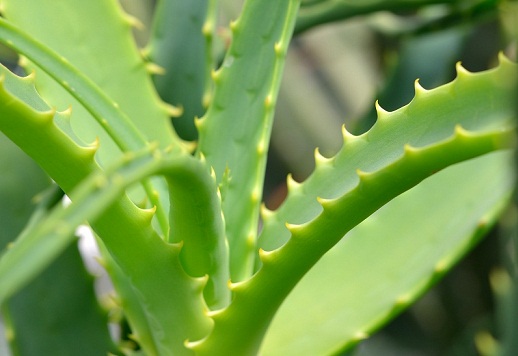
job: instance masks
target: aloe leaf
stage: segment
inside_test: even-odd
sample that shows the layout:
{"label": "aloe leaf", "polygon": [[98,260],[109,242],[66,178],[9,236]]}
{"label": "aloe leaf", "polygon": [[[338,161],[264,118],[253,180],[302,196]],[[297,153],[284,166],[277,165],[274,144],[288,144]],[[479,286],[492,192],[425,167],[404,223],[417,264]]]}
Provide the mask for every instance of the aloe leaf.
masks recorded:
{"label": "aloe leaf", "polygon": [[97,143],[85,146],[78,144],[75,140],[65,133],[69,124],[69,115],[65,112],[57,112],[49,108],[36,91],[34,84],[34,76],[29,76],[22,78],[15,75],[4,67],[0,65],[0,130],[42,167],[51,178],[55,180],[64,191],[68,192],[80,181],[90,173],[99,169],[94,159],[97,148]]}
{"label": "aloe leaf", "polygon": [[[214,9],[209,13],[209,0],[199,0],[186,1],[178,0],[163,0],[158,2],[153,21],[152,39],[147,49],[150,59],[164,69],[164,73],[157,74],[154,78],[155,85],[162,98],[169,103],[182,108],[184,112],[178,117],[174,118],[173,123],[179,134],[186,139],[192,140],[197,138],[197,131],[194,125],[194,118],[202,116],[205,110],[203,103],[203,98],[206,91],[206,82],[211,78],[206,76],[207,68],[211,68],[211,63],[207,65],[206,57],[210,57],[211,49],[207,42],[207,36],[211,35],[211,26],[203,27],[207,23],[211,23],[209,16],[215,15]],[[212,8],[216,2],[210,0]]]}
{"label": "aloe leaf", "polygon": [[[110,98],[110,104],[116,103],[117,107],[127,116],[147,141],[158,141],[162,147],[174,144],[176,148],[181,145],[170,124],[168,114],[172,111],[176,112],[160,101],[147,70],[150,66],[142,58],[130,32],[132,27],[138,25],[137,21],[124,13],[117,1],[101,1],[87,2],[74,0],[65,2],[22,0],[18,1],[5,0],[3,4],[3,12],[8,20],[24,30],[33,38],[39,41],[64,58],[95,84]],[[38,88],[54,106],[65,108],[72,105],[75,112],[74,128],[79,136],[86,142],[90,142],[100,135],[103,130],[93,124],[88,114],[84,113],[68,94],[42,74],[38,74]],[[66,81],[78,92],[85,96],[83,88],[75,86],[71,78],[65,78],[59,70],[56,74],[58,82]],[[102,155],[108,164],[109,158],[116,159],[114,155],[107,152]],[[37,63],[43,55],[32,56],[22,53]],[[102,108],[101,102],[87,102],[97,109]],[[59,23],[61,26],[48,26],[48,22]],[[101,138],[102,144],[107,146],[107,142]],[[104,119],[109,120],[109,116],[104,115]]]}
{"label": "aloe leaf", "polygon": [[[515,65],[504,58],[498,68],[478,74],[471,74],[459,67],[459,79],[429,92],[416,85],[416,98],[406,107],[391,113],[380,111],[378,123],[366,134],[356,137],[344,132],[345,146],[334,158],[325,159],[317,154],[317,169],[303,185],[290,181],[290,196],[277,212],[264,211],[263,237],[269,237],[270,248],[261,249],[259,255],[262,265],[250,279],[230,285],[234,298],[228,308],[211,314],[216,326],[207,338],[190,346],[198,352],[205,353],[237,347],[240,352],[253,353],[257,351],[267,327],[284,299],[308,270],[349,231],[389,201],[440,170],[456,163],[511,146],[513,135],[513,90],[516,74]],[[282,229],[273,229],[278,219],[283,219]],[[245,336],[233,330],[246,330],[247,343],[242,343]],[[284,231],[289,239],[283,241]]]}
{"label": "aloe leaf", "polygon": [[[69,208],[56,207],[48,217],[21,236],[14,245],[0,258],[0,277],[3,287],[0,293],[0,300],[7,297],[72,241],[73,229],[85,219],[91,221],[95,230],[99,216],[106,218],[107,211],[128,186],[150,175],[164,174],[171,183],[172,198],[176,200],[176,195],[189,193],[196,200],[179,205],[177,209],[171,209],[172,221],[179,221],[177,214],[191,226],[190,232],[204,238],[211,234],[217,234],[217,241],[222,241],[224,250],[223,223],[215,181],[206,170],[206,166],[193,157],[186,155],[181,159],[177,155],[168,156],[152,149],[152,153],[128,154],[113,172],[93,174],[71,193],[73,203]],[[184,342],[204,337],[209,330],[210,320],[206,314],[207,310],[202,294],[209,278],[220,281],[226,289],[226,278],[217,276],[228,271],[222,265],[216,270],[208,270],[209,276],[194,278],[186,274],[181,264],[182,243],[168,244],[159,239],[148,239],[138,244],[127,236],[123,242],[115,235],[104,230],[100,235],[116,262],[131,280],[151,327],[156,348],[159,353],[168,354],[172,352],[191,353],[184,346]],[[213,282],[207,294],[211,302],[218,302],[217,285]],[[216,262],[226,256],[204,256],[207,260]],[[137,258],[145,261],[145,265],[136,263]],[[218,263],[212,263],[211,268],[218,267]],[[184,247],[188,248],[187,241],[183,241]],[[180,224],[179,229],[186,227]],[[187,265],[187,272],[191,266]]]}
{"label": "aloe leaf", "polygon": [[3,19],[0,19],[0,40],[9,46],[30,58],[43,67],[57,81],[70,92],[85,106],[110,135],[122,150],[136,149],[143,146],[145,140],[125,115],[119,109],[119,104],[108,98],[94,83],[75,68],[65,59],[36,41]]}
{"label": "aloe leaf", "polygon": [[233,36],[232,43],[225,57],[222,67],[213,73],[214,95],[206,114],[197,123],[199,134],[198,154],[205,157],[208,164],[214,168],[218,182],[222,185],[223,211],[225,216],[231,257],[230,266],[232,280],[238,281],[244,279],[252,273],[257,232],[258,214],[261,199],[266,156],[275,105],[283,68],[286,51],[291,35],[299,3],[295,0],[287,1],[246,1],[241,16],[230,26]]}
{"label": "aloe leaf", "polygon": [[297,34],[310,29],[316,26],[335,21],[342,21],[355,16],[364,15],[380,11],[396,11],[415,10],[427,5],[440,4],[451,4],[452,0],[398,0],[386,1],[380,0],[362,1],[362,2],[351,0],[324,0],[320,1],[312,1],[302,2],[301,10],[296,23],[295,32]]}
{"label": "aloe leaf", "polygon": [[[169,310],[170,298],[184,289],[173,287],[187,283],[185,293],[187,306],[178,301],[177,311],[188,313],[194,309],[193,313],[200,313],[204,310],[190,293],[195,289],[201,294],[202,287],[192,288],[191,279],[182,279],[185,275],[178,258],[179,248],[173,248],[173,252],[151,227],[151,220],[155,211],[138,209],[127,197],[110,197],[111,204],[105,207],[106,211],[97,220],[93,227],[102,238],[108,250],[122,270],[133,280],[136,274],[145,286],[138,289],[139,304],[145,308],[147,317],[156,330],[162,330],[161,322],[173,320],[158,307],[154,312],[150,312],[147,297],[151,295],[152,305],[164,303],[168,306],[164,308]],[[81,180],[93,173],[102,174],[94,158],[96,147],[81,147],[58,127],[54,121],[59,114],[53,111],[41,111],[27,104],[30,103],[42,110],[45,106],[41,100],[37,100],[31,77],[21,78],[5,71],[0,92],[0,130],[34,159],[60,186],[75,201],[75,188]],[[71,236],[74,226],[83,222],[84,216],[62,225],[59,238],[43,241],[44,247],[38,249],[30,242],[33,237],[37,240],[42,236],[33,232],[31,238],[22,237],[23,247],[11,250],[11,262],[5,262],[4,257],[0,261],[6,278],[5,287],[0,292],[4,297],[19,288],[24,281],[15,279],[17,274],[24,276],[25,281],[36,275],[42,267],[56,257],[62,249],[72,242]],[[208,322],[198,322],[204,316],[196,317],[190,315],[186,324],[193,328],[188,327],[175,334],[178,338],[167,340],[166,345],[170,342],[183,345],[184,339],[190,336],[197,338],[203,336],[203,332],[195,332],[191,335],[191,329],[198,330],[208,326]],[[27,258],[33,251],[36,258],[16,269],[16,274],[7,273],[19,258]],[[155,345],[168,349],[163,343],[160,336]],[[97,211],[96,203],[91,201],[90,209]],[[182,271],[179,275],[174,273],[174,267]],[[159,327],[154,314],[160,315]],[[155,271],[164,271],[158,275]],[[163,289],[170,290],[164,294]],[[53,231],[50,226],[48,233]],[[66,123],[66,117],[62,121]]]}
{"label": "aloe leaf", "polygon": [[[142,135],[119,108],[119,104],[107,97],[95,84],[69,64],[67,60],[51,51],[2,19],[0,19],[0,40],[31,58],[36,58],[36,62],[43,66],[54,78],[88,109],[122,150],[138,149],[144,147],[147,143]],[[161,224],[161,229],[165,232],[167,231],[166,210],[160,196],[156,192],[161,190],[153,187],[149,182],[144,182],[144,187],[152,203],[158,207],[157,217]],[[160,187],[160,182],[156,182],[156,186]],[[112,153],[117,152],[111,149]]]}
{"label": "aloe leaf", "polygon": [[268,251],[282,246],[291,236],[284,223],[303,224],[313,219],[323,210],[316,198],[327,199],[336,198],[355,188],[359,180],[357,172],[374,172],[394,163],[405,154],[405,144],[417,148],[450,139],[455,130],[466,130],[472,132],[489,132],[510,129],[513,125],[512,87],[516,78],[515,65],[502,56],[500,65],[494,69],[479,73],[469,73],[458,64],[457,69],[457,78],[450,83],[431,90],[425,90],[416,82],[414,99],[407,105],[393,112],[387,112],[377,105],[378,121],[369,131],[359,136],[353,136],[344,129],[344,146],[335,157],[325,158],[316,152],[316,170],[302,185],[288,178],[289,194],[282,206],[274,212],[264,211],[264,227],[259,238],[260,247]]}
{"label": "aloe leaf", "polygon": [[[410,304],[449,270],[455,262],[479,241],[493,224],[507,203],[513,183],[509,152],[499,152],[472,160],[449,168],[432,176],[416,187],[393,200],[351,231],[313,267],[289,295],[274,319],[266,336],[261,352],[265,355],[334,354],[366,338]],[[306,342],[308,332],[315,336],[311,343]]]}

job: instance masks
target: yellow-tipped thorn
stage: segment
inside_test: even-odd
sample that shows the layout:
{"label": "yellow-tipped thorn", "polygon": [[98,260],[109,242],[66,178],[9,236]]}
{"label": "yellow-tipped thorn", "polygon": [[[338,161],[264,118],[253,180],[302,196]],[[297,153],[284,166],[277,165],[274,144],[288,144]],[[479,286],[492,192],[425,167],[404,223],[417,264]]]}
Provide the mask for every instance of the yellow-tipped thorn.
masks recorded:
{"label": "yellow-tipped thorn", "polygon": [[183,107],[179,106],[179,107],[171,105],[171,104],[164,102],[162,102],[161,105],[164,109],[167,115],[171,116],[172,117],[178,117],[182,115],[184,110],[183,111]]}
{"label": "yellow-tipped thorn", "polygon": [[30,62],[26,56],[20,55],[18,60],[18,64],[20,67],[24,67],[28,66]]}
{"label": "yellow-tipped thorn", "polygon": [[375,109],[377,113],[377,117],[380,121],[381,120],[384,118],[389,116],[390,112],[381,107],[378,100],[376,100],[375,105]]}
{"label": "yellow-tipped thorn", "polygon": [[447,269],[449,265],[448,261],[446,259],[442,259],[444,260],[441,260],[435,265],[434,270],[435,272],[440,274],[444,273]]}
{"label": "yellow-tipped thorn", "polygon": [[268,94],[265,99],[264,104],[266,109],[268,109],[272,108],[273,104],[273,98],[271,94]]}
{"label": "yellow-tipped thorn", "polygon": [[293,192],[297,190],[300,187],[301,183],[297,182],[293,177],[291,173],[290,172],[287,176],[287,184],[288,190],[289,192]]}
{"label": "yellow-tipped thorn", "polygon": [[411,299],[409,295],[404,295],[406,294],[402,295],[397,298],[395,303],[396,307],[400,307],[408,305],[410,303]]}
{"label": "yellow-tipped thorn", "polygon": [[415,96],[417,97],[426,93],[427,91],[426,89],[422,87],[419,81],[419,79],[416,79],[414,82]]}
{"label": "yellow-tipped thorn", "polygon": [[470,74],[470,72],[466,69],[465,69],[460,61],[459,60],[456,64],[456,69],[457,75],[466,74]]}
{"label": "yellow-tipped thorn", "polygon": [[342,125],[342,126],[341,130],[344,143],[350,142],[354,140],[357,136],[354,135],[350,133],[347,129],[345,125]]}
{"label": "yellow-tipped thorn", "polygon": [[254,205],[258,203],[261,198],[261,190],[259,186],[255,186],[251,193],[251,200]]}
{"label": "yellow-tipped thorn", "polygon": [[303,229],[304,225],[302,224],[293,224],[286,222],[285,225],[288,230],[289,230],[292,235],[292,236],[299,232]]}
{"label": "yellow-tipped thorn", "polygon": [[407,155],[411,155],[416,153],[420,150],[419,149],[414,147],[409,144],[405,144],[403,150],[404,148],[404,154]]}
{"label": "yellow-tipped thorn", "polygon": [[205,36],[211,36],[214,28],[214,24],[212,21],[208,20],[203,24],[202,30],[202,34]]}
{"label": "yellow-tipped thorn", "polygon": [[470,136],[470,132],[462,127],[460,124],[456,124],[454,129],[454,133],[456,137],[465,137],[463,138]]}
{"label": "yellow-tipped thorn", "polygon": [[272,210],[268,209],[264,203],[261,203],[260,208],[260,214],[263,220],[265,220],[271,217],[274,213]]}
{"label": "yellow-tipped thorn", "polygon": [[137,29],[138,30],[144,30],[145,28],[144,24],[137,18],[133,16],[126,13],[125,12],[123,18],[125,22],[133,28]]}
{"label": "yellow-tipped thorn", "polygon": [[320,153],[318,146],[316,149],[315,147],[314,154],[315,162],[316,166],[320,166],[321,165],[329,162],[332,161],[332,158],[328,158],[324,156]]}
{"label": "yellow-tipped thorn", "polygon": [[212,100],[212,95],[210,91],[207,91],[207,92],[203,94],[202,103],[203,108],[207,109],[209,106]]}
{"label": "yellow-tipped thorn", "polygon": [[211,72],[211,76],[212,80],[216,83],[218,82],[221,76],[221,71],[219,70],[212,70]]}
{"label": "yellow-tipped thorn", "polygon": [[230,20],[229,27],[233,32],[237,30],[238,24],[238,20],[232,20],[231,22]]}
{"label": "yellow-tipped thorn", "polygon": [[72,114],[73,110],[71,105],[69,105],[65,110],[59,111],[57,112],[67,118],[70,118]]}
{"label": "yellow-tipped thorn", "polygon": [[274,48],[275,54],[280,57],[281,55],[282,57],[285,53],[285,47],[281,41],[279,41],[275,43]]}
{"label": "yellow-tipped thorn", "polygon": [[361,341],[366,339],[370,336],[367,333],[359,331],[360,332],[355,333],[355,335],[353,337],[354,340],[357,341]]}
{"label": "yellow-tipped thorn", "polygon": [[164,75],[166,72],[165,68],[155,63],[151,62],[147,62],[145,65],[146,70],[149,74],[154,75]]}

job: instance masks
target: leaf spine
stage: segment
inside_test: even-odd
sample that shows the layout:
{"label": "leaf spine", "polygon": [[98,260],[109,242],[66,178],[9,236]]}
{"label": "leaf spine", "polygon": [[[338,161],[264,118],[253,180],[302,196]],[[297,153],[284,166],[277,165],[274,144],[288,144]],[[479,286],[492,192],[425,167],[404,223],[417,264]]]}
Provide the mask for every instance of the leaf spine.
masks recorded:
{"label": "leaf spine", "polygon": [[199,340],[193,341],[189,341],[189,339],[186,339],[184,342],[184,346],[189,349],[193,349],[202,344],[208,338],[206,337]]}
{"label": "leaf spine", "polygon": [[229,26],[230,30],[234,33],[238,30],[239,20],[237,19],[235,20],[230,21]]}
{"label": "leaf spine", "polygon": [[356,173],[359,178],[361,182],[365,181],[373,174],[364,171],[358,168],[357,170],[356,168]]}
{"label": "leaf spine", "polygon": [[272,94],[268,94],[265,99],[264,104],[266,109],[271,109],[273,106],[273,102],[274,102]]}
{"label": "leaf spine", "polygon": [[379,105],[379,100],[376,100],[375,105],[375,109],[377,114],[377,118],[378,120],[382,120],[386,118],[390,115],[390,112],[389,112],[382,108],[380,104]]}
{"label": "leaf spine", "polygon": [[436,274],[440,274],[444,273],[447,269],[449,264],[449,261],[446,259],[441,259],[434,267],[434,271]]}
{"label": "leaf spine", "polygon": [[321,154],[318,147],[314,150],[315,165],[318,167],[323,165],[327,163],[332,161],[333,160],[332,156],[331,158],[327,158]]}
{"label": "leaf spine", "polygon": [[202,99],[202,105],[204,109],[207,109],[209,106],[211,102],[213,97],[212,92],[208,91],[204,93]]}
{"label": "leaf spine", "polygon": [[34,85],[36,77],[36,73],[33,69],[29,74],[24,77],[20,77],[22,80],[27,82]]}
{"label": "leaf spine", "polygon": [[352,142],[353,140],[357,138],[358,137],[352,134],[347,130],[345,125],[342,125],[342,126],[341,130],[344,143]]}
{"label": "leaf spine", "polygon": [[454,130],[454,134],[455,138],[462,138],[466,139],[470,137],[471,136],[469,131],[463,128],[460,124],[456,124]]}
{"label": "leaf spine", "polygon": [[272,210],[268,209],[264,203],[261,203],[260,208],[260,214],[262,219],[265,220],[269,219],[270,218],[274,215],[274,212]]}
{"label": "leaf spine", "polygon": [[170,104],[165,102],[161,102],[160,106],[162,107],[165,113],[171,117],[178,117],[182,115],[184,110],[183,111],[183,107],[179,106],[174,106]]}
{"label": "leaf spine", "polygon": [[426,94],[427,90],[421,86],[421,85],[418,78],[414,82],[415,97],[418,98],[419,98]]}
{"label": "leaf spine", "polygon": [[[199,158],[200,162],[205,164],[207,162],[206,159],[205,155],[201,152],[199,154]],[[211,168],[212,169],[213,169],[212,165]],[[211,174],[212,176],[212,173]]]}
{"label": "leaf spine", "polygon": [[96,138],[93,142],[82,148],[84,153],[84,157],[88,160],[93,160],[96,154],[100,147],[100,142],[99,137],[96,137]]}
{"label": "leaf spine", "polygon": [[[24,68],[28,66],[30,62],[26,56],[20,55],[18,60],[18,64],[19,66]],[[12,41],[7,41],[8,45],[10,42],[12,46]]]}
{"label": "leaf spine", "polygon": [[56,113],[57,112],[55,108],[51,108],[51,109],[41,113],[41,122],[39,122],[45,126],[52,126],[54,123],[54,117]]}
{"label": "leaf spine", "polygon": [[145,28],[144,24],[136,17],[129,14],[125,12],[123,12],[122,18],[125,23],[131,27],[136,29],[139,30],[144,30]]}
{"label": "leaf spine", "polygon": [[411,300],[411,299],[410,295],[406,294],[403,294],[396,299],[395,306],[396,308],[400,308],[405,306],[409,304]]}
{"label": "leaf spine", "polygon": [[414,147],[409,144],[405,144],[403,148],[405,157],[406,156],[411,156],[417,154],[419,151],[419,149]]}
{"label": "leaf spine", "polygon": [[214,70],[211,70],[211,77],[214,83],[218,84],[221,80],[221,69],[216,70],[212,69]]}
{"label": "leaf spine", "polygon": [[293,177],[291,173],[289,173],[286,180],[287,182],[288,191],[291,192],[297,192],[302,184],[296,181]]}
{"label": "leaf spine", "polygon": [[260,248],[258,252],[260,260],[263,264],[267,264],[272,262],[275,259],[276,251],[279,251],[277,250],[267,251],[261,248]]}
{"label": "leaf spine", "polygon": [[142,221],[146,226],[150,225],[153,218],[157,210],[156,204],[155,206],[145,209],[140,209],[142,220]]}
{"label": "leaf spine", "polygon": [[212,32],[214,27],[214,24],[212,20],[211,19],[207,19],[204,23],[202,27],[202,33],[205,37],[209,37],[212,36]]}
{"label": "leaf spine", "polygon": [[366,339],[369,337],[369,334],[365,332],[359,331],[360,332],[356,332],[353,337],[353,340],[358,342]]}
{"label": "leaf spine", "polygon": [[[216,173],[213,166],[211,166],[210,169],[210,175],[215,182],[216,180]],[[203,155],[203,159],[205,162],[205,158]],[[219,192],[219,189],[218,190]]]}
{"label": "leaf spine", "polygon": [[279,41],[275,43],[274,48],[275,53],[278,58],[284,57],[286,53],[286,47],[282,41]]}
{"label": "leaf spine", "polygon": [[[237,292],[246,288],[246,282],[248,281],[232,282],[230,279],[227,283],[227,285],[230,291],[235,292]],[[216,314],[215,316],[217,316]]]}
{"label": "leaf spine", "polygon": [[197,130],[200,131],[202,129],[204,121],[207,119],[203,117],[201,118],[195,117],[194,120],[194,124]]}
{"label": "leaf spine", "polygon": [[294,224],[286,222],[285,225],[286,227],[290,232],[292,236],[293,237],[299,234],[304,230],[305,226],[305,224]]}
{"label": "leaf spine", "polygon": [[337,199],[330,199],[318,197],[316,199],[319,204],[321,205],[324,210],[327,210],[332,209],[335,204],[336,200]]}
{"label": "leaf spine", "polygon": [[468,70],[464,68],[461,62],[462,61],[458,61],[455,66],[457,74],[457,76],[467,75],[471,74]]}
{"label": "leaf spine", "polygon": [[261,139],[258,144],[256,150],[257,154],[260,156],[264,155],[265,153],[265,144],[263,139]]}
{"label": "leaf spine", "polygon": [[256,185],[253,189],[251,193],[251,200],[254,205],[258,203],[261,197],[261,191],[260,187]]}
{"label": "leaf spine", "polygon": [[147,62],[145,65],[146,72],[149,74],[154,75],[164,75],[166,72],[165,68],[155,63],[151,62]]}

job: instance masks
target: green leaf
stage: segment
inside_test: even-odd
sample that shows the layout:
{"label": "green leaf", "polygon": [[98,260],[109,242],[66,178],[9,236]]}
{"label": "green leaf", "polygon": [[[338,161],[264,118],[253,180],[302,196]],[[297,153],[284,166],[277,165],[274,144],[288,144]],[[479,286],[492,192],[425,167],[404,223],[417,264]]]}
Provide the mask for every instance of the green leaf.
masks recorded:
{"label": "green leaf", "polygon": [[[3,4],[3,13],[8,20],[24,30],[34,39],[42,43],[64,58],[108,96],[110,105],[114,103],[130,120],[147,141],[158,141],[163,148],[170,145],[182,146],[170,125],[167,106],[161,102],[154,88],[144,62],[134,42],[131,32],[132,26],[137,25],[137,21],[123,12],[117,1],[82,1],[74,0],[57,3],[51,0],[36,1],[30,0],[5,0]],[[83,111],[69,94],[38,70],[37,82],[38,88],[44,97],[55,106],[63,109],[72,105],[74,112],[73,127],[77,134],[86,142],[91,142],[100,136],[103,153],[103,161],[107,163],[119,156],[108,152],[110,148],[101,135],[103,129],[94,124],[89,114]],[[56,72],[58,82],[65,81],[82,95],[86,94],[83,88],[75,86],[71,78],[63,77],[63,72]],[[101,101],[92,101],[87,98],[88,104],[98,110],[103,107]],[[38,63],[42,58],[41,53],[29,58]],[[110,116],[103,113],[103,118],[110,121]],[[50,22],[60,26],[49,26]],[[52,65],[60,65],[58,61]]]}
{"label": "green leaf", "polygon": [[[367,337],[409,305],[448,271],[454,263],[475,245],[496,220],[508,201],[513,183],[509,151],[489,155],[451,167],[432,176],[416,187],[393,200],[351,231],[315,265],[294,289],[276,315],[266,336],[261,352],[265,355],[332,354],[349,347]],[[309,343],[307,336],[310,332],[313,337]]]}
{"label": "green leaf", "polygon": [[225,217],[231,257],[230,264],[232,281],[240,281],[251,275],[253,269],[258,220],[258,213],[261,199],[267,152],[275,105],[281,79],[286,51],[290,40],[299,4],[299,0],[279,1],[254,1],[250,0],[245,3],[241,16],[230,25],[233,37],[232,43],[226,55],[221,68],[213,73],[214,89],[214,97],[204,117],[197,122],[199,133],[198,154],[205,157],[208,164],[214,168],[218,182],[222,185],[223,210]]}
{"label": "green leaf", "polygon": [[[154,78],[155,85],[162,98],[169,103],[182,108],[184,112],[178,117],[174,118],[173,123],[180,135],[186,139],[192,140],[197,138],[197,131],[194,124],[194,118],[202,116],[205,110],[203,101],[210,76],[206,74],[212,69],[210,39],[212,29],[210,25],[214,26],[213,19],[207,18],[216,15],[213,8],[209,14],[209,0],[193,0],[189,1],[177,0],[163,0],[158,2],[153,21],[152,39],[147,49],[151,60],[163,68],[164,73],[158,73]],[[215,7],[215,1],[211,0],[211,7]]]}
{"label": "green leaf", "polygon": [[[215,181],[203,163],[188,155],[180,157],[154,150],[137,154],[127,154],[118,166],[106,173],[99,172],[92,175],[71,192],[72,204],[67,208],[57,206],[44,220],[28,229],[0,259],[0,279],[4,288],[0,291],[0,300],[8,297],[73,241],[73,231],[83,220],[89,220],[96,229],[101,222],[100,236],[116,262],[131,282],[153,333],[153,348],[164,354],[172,352],[191,354],[184,346],[185,341],[201,339],[209,332],[210,320],[206,314],[208,310],[202,297],[206,284],[208,288],[207,296],[210,304],[228,304],[229,293],[226,284],[228,277],[226,266],[226,247],[223,232],[223,223]],[[164,174],[170,183],[172,199],[176,204],[177,195],[189,194],[194,201],[181,198],[171,212],[173,221],[185,220],[187,224],[179,224],[176,228],[188,236],[192,234],[201,240],[190,246],[188,239],[171,245],[155,237],[137,235],[137,230],[123,240],[119,239],[117,233],[110,233],[99,219],[107,219],[119,196],[132,184],[154,174]],[[203,277],[194,278],[186,274],[181,262],[184,247],[188,254],[183,260],[201,259],[190,251],[195,250],[206,261],[210,262]],[[138,217],[141,226],[149,226],[153,211]],[[187,272],[194,267],[186,262]],[[191,226],[190,231],[182,231]]]}
{"label": "green leaf", "polygon": [[427,5],[440,4],[451,4],[452,0],[390,0],[392,1],[380,0],[359,1],[351,0],[331,0],[313,1],[309,0],[306,2],[303,1],[295,29],[296,35],[319,25],[337,21],[343,21],[352,17],[361,15],[365,15],[380,11],[406,11],[417,10]]}
{"label": "green leaf", "polygon": [[[327,159],[317,155],[317,169],[304,184],[290,183],[290,194],[284,204],[277,212],[264,211],[264,228],[262,234],[273,247],[260,250],[259,255],[262,265],[251,278],[243,282],[232,284],[233,301],[226,309],[213,313],[214,329],[207,338],[192,346],[198,352],[205,353],[234,348],[244,353],[255,353],[270,322],[282,302],[308,270],[349,231],[391,200],[442,169],[456,163],[511,146],[514,132],[513,123],[510,119],[513,114],[513,91],[516,74],[515,65],[503,58],[501,65],[496,69],[477,74],[468,73],[459,66],[459,77],[454,82],[428,92],[416,84],[416,98],[409,105],[391,113],[380,110],[378,123],[364,135],[356,137],[344,131],[345,146],[335,157]],[[246,330],[247,343],[243,343],[244,334],[234,330]],[[283,244],[283,232],[287,232],[287,242]]]}

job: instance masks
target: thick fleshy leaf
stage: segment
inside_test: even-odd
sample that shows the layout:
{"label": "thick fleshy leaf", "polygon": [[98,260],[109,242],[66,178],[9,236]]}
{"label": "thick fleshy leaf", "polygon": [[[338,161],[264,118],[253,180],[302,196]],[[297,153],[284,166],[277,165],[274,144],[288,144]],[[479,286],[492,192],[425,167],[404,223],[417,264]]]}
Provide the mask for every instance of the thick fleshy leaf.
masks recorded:
{"label": "thick fleshy leaf", "polygon": [[[268,355],[333,354],[362,340],[409,305],[444,274],[460,258],[474,246],[495,221],[508,201],[513,183],[509,152],[491,154],[447,169],[431,177],[416,187],[395,199],[347,234],[341,242],[328,252],[300,282],[282,305],[266,336],[261,354]],[[308,334],[313,335],[309,343]]]}

